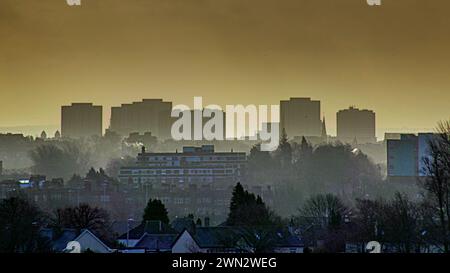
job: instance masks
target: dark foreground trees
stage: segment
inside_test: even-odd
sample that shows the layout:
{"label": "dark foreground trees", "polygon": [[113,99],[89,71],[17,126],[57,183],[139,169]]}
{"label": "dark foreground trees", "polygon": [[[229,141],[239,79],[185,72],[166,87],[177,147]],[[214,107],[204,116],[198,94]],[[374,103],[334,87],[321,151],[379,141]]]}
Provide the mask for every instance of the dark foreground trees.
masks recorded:
{"label": "dark foreground trees", "polygon": [[261,197],[247,191],[243,187],[239,182],[234,188],[230,205],[230,209],[226,224],[227,226],[232,227],[238,231],[238,236],[244,238],[247,245],[253,250],[250,251],[257,253],[268,253],[272,252],[276,244],[278,234],[284,233],[284,227],[282,224],[282,220],[269,209],[264,202]]}
{"label": "dark foreground trees", "polygon": [[51,248],[47,239],[41,236],[39,233],[40,228],[44,225],[45,218],[43,213],[34,205],[22,197],[12,197],[1,201],[0,202],[0,252],[5,253],[49,252]]}
{"label": "dark foreground trees", "polygon": [[423,220],[427,215],[427,211],[423,209],[421,203],[412,202],[407,196],[400,193],[396,193],[394,199],[387,201],[381,199],[375,200],[357,200],[356,204],[355,215],[352,220],[354,224],[351,236],[348,238],[354,242],[361,243],[360,247],[363,252],[365,244],[371,241],[378,241],[387,247],[391,251],[404,253],[421,252],[421,245],[430,243],[424,241],[423,231],[427,228]]}
{"label": "dark foreground trees", "polygon": [[450,121],[438,123],[438,133],[437,137],[433,138],[429,141],[429,148],[430,156],[423,158],[425,167],[422,171],[427,177],[423,185],[423,186],[427,193],[427,197],[431,205],[435,208],[433,212],[437,220],[436,225],[438,229],[437,239],[443,247],[445,252],[450,252],[450,169]]}
{"label": "dark foreground trees", "polygon": [[80,204],[79,206],[73,207],[69,207],[62,209],[57,209],[54,216],[53,223],[53,227],[56,229],[60,229],[67,228],[76,229],[79,234],[82,230],[87,229],[94,233],[98,237],[106,241],[112,241],[111,223],[107,211],[101,208],[96,207],[92,207],[87,204]]}
{"label": "dark foreground trees", "polygon": [[150,199],[144,211],[143,219],[142,220],[144,224],[147,221],[160,221],[165,224],[169,224],[169,219],[167,210],[164,205],[160,200],[156,199]]}
{"label": "dark foreground trees", "polygon": [[315,196],[309,199],[299,211],[297,218],[303,237],[307,244],[312,245],[316,244],[316,250],[326,252],[343,252],[348,244],[357,246],[359,252],[365,252],[365,245],[371,241],[377,241],[381,243],[386,251],[405,253],[422,252],[428,246],[432,244],[423,234],[427,227],[424,219],[428,217],[428,210],[424,209],[422,204],[411,201],[406,195],[396,193],[394,198],[388,201],[381,199],[374,200],[358,199],[354,207],[349,208],[337,197],[331,194]]}
{"label": "dark foreground trees", "polygon": [[345,241],[345,220],[348,216],[349,210],[337,196],[330,194],[320,194],[310,198],[304,203],[303,207],[299,209],[299,213],[296,220],[303,234],[305,242],[309,245],[314,245],[318,242],[320,242],[319,249],[326,252],[340,252],[344,251]]}
{"label": "dark foreground trees", "polygon": [[230,205],[230,209],[228,217],[226,223],[230,226],[265,226],[273,224],[272,214],[260,197],[246,191],[239,182],[234,188]]}

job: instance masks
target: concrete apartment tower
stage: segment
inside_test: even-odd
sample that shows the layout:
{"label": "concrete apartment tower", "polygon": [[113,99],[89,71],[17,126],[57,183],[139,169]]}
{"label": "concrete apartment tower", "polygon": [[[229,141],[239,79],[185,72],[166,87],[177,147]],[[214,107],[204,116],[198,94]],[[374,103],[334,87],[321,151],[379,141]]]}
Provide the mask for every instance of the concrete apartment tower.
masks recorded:
{"label": "concrete apartment tower", "polygon": [[166,102],[161,99],[145,99],[139,102],[134,102],[130,104],[123,104],[118,107],[111,107],[111,113],[110,130],[123,136],[127,136],[131,133],[138,133],[142,134],[150,132],[159,139],[169,139],[171,135],[172,117],[171,119],[172,102]]}
{"label": "concrete apartment tower", "polygon": [[344,143],[352,143],[356,141],[359,144],[376,143],[376,116],[374,111],[363,109],[363,110],[353,107],[348,108],[350,109],[340,110],[337,114],[337,139]]}
{"label": "concrete apartment tower", "polygon": [[311,100],[311,98],[290,98],[290,100],[284,100],[280,102],[280,132],[285,129],[286,133],[289,138],[302,137],[322,137],[322,122],[320,117],[321,113],[321,105],[319,100]]}
{"label": "concrete apartment tower", "polygon": [[102,136],[103,129],[102,122],[102,106],[97,106],[90,103],[74,103],[69,106],[62,106],[61,111],[61,136],[71,138],[77,138],[97,136]]}

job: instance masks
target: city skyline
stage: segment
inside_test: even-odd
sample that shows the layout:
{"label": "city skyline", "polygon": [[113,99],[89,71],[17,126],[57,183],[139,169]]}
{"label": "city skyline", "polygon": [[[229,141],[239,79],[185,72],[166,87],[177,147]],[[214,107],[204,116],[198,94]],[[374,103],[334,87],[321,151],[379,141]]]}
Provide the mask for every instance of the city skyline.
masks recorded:
{"label": "city skyline", "polygon": [[[13,126],[0,126],[0,133],[16,133],[38,137],[41,135],[42,131],[45,131],[50,137],[57,131],[62,132],[61,111],[66,105],[59,106],[60,112],[58,117],[59,119],[59,124],[30,125],[20,126],[21,125]],[[377,121],[375,125],[376,135],[375,135],[378,141],[384,140],[386,133],[401,133],[405,134],[430,133],[435,131],[435,127],[425,128],[405,128],[407,127],[399,128],[380,128]],[[111,120],[113,116],[111,109],[123,107],[125,105],[134,105],[143,101],[160,101],[163,99],[157,98],[145,98],[138,101],[127,103],[123,103],[119,106],[113,106],[110,108],[105,107],[99,103],[98,107],[105,108],[101,111],[102,127],[103,135],[108,129],[112,129],[111,124]],[[362,108],[358,108],[354,105],[348,105],[350,106],[338,110],[334,114],[333,123],[336,124],[340,112],[349,110],[350,109],[354,109],[362,111],[369,111],[377,114],[377,110]],[[338,137],[337,127],[330,127],[327,120],[326,127],[329,136]],[[322,126],[322,122],[328,115],[323,114],[326,111],[321,111],[320,116],[320,126]],[[72,102],[67,104],[82,104],[80,105],[89,104],[96,104],[92,102],[85,101],[81,102]],[[310,97],[292,97],[288,100],[299,99],[312,100]],[[319,103],[319,109],[322,102],[319,98],[318,100],[313,100]],[[277,105],[281,105],[286,100],[280,100]],[[147,130],[138,130],[139,132],[143,133]],[[294,135],[290,138],[299,137],[299,135]],[[172,101],[167,101],[166,103],[172,104]],[[130,132],[134,132],[132,129]]]}
{"label": "city skyline", "polygon": [[142,2],[113,0],[103,3],[96,1],[85,1],[81,7],[68,7],[64,1],[50,0],[42,3],[28,0],[15,1],[5,0],[0,3],[0,34],[6,38],[0,45],[0,127],[58,125],[59,121],[59,106],[75,102],[91,102],[104,106],[103,127],[108,128],[110,107],[146,98],[158,97],[176,104],[190,102],[194,96],[203,96],[206,104],[274,104],[286,97],[311,97],[322,101],[322,107],[330,134],[336,135],[336,112],[351,105],[377,112],[377,137],[381,138],[385,132],[416,132],[433,130],[437,122],[449,118],[450,112],[446,104],[450,99],[450,82],[446,76],[450,70],[448,64],[450,39],[445,34],[450,25],[450,20],[446,13],[450,4],[444,0],[428,1],[411,0],[385,1],[380,7],[371,7],[361,0],[284,1],[262,0],[257,5],[250,1],[163,1],[155,0]]}
{"label": "city skyline", "polygon": [[[135,254],[146,255],[143,269],[196,272],[249,270],[264,272],[306,268],[301,259],[303,253],[316,269],[325,264],[351,269],[351,260],[340,259],[344,253],[412,256],[416,265],[422,263],[418,257],[450,253],[450,25],[450,0],[11,0],[0,0],[0,254],[37,254],[40,262],[47,256],[74,253],[104,256],[101,265],[119,264],[128,271],[140,267],[139,262],[120,260]],[[339,253],[339,262],[326,262],[321,256]],[[42,269],[62,267],[45,260]],[[412,265],[402,258],[399,263]]]}

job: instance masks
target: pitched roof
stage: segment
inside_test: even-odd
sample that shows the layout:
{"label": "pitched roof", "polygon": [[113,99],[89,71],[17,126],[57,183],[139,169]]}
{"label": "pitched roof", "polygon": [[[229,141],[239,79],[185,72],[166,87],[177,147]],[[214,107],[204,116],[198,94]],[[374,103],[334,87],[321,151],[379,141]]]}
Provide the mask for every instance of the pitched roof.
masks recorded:
{"label": "pitched roof", "polygon": [[[69,242],[72,241],[77,238],[79,234],[78,234],[77,230],[73,229],[63,229],[60,233],[56,234],[54,230],[50,228],[47,228],[40,231],[41,235],[47,238],[51,241],[52,248],[56,251],[60,251],[64,250]],[[57,236],[59,237],[54,237]]]}
{"label": "pitched roof", "polygon": [[178,218],[172,221],[171,225],[174,230],[178,232],[176,233],[181,233],[186,229],[191,233],[193,233],[195,229],[196,226],[193,220],[194,219],[192,219],[188,217],[183,217],[185,218]]}
{"label": "pitched roof", "polygon": [[[160,221],[145,221],[147,222],[143,223],[129,231],[129,239],[133,240],[137,240],[141,239],[144,235],[145,233],[150,234],[177,234],[177,232],[172,228],[168,225],[163,223]],[[127,239],[127,233],[123,233],[118,239],[123,240]]]}
{"label": "pitched roof", "polygon": [[[214,227],[197,227],[194,233],[187,231],[192,237],[200,248],[234,248],[238,246],[244,244],[248,245],[248,238],[251,234],[248,229],[237,227],[218,226]],[[275,247],[300,247],[304,246],[302,240],[298,237],[286,231],[280,231],[276,232],[272,232],[268,235],[273,239]],[[182,234],[182,233],[174,240],[174,244]],[[258,236],[256,232],[254,236]]]}
{"label": "pitched roof", "polygon": [[201,248],[213,248],[234,247],[237,242],[243,238],[242,234],[240,233],[238,229],[230,227],[199,227],[195,229],[195,233],[193,236],[194,239]]}
{"label": "pitched roof", "polygon": [[275,243],[276,247],[300,247],[304,246],[304,244],[300,238],[296,236],[286,232],[277,232],[275,236]]}
{"label": "pitched roof", "polygon": [[132,229],[136,228],[139,224],[140,223],[125,221],[114,221],[112,224],[111,229],[112,227],[112,232],[113,232],[117,235],[121,235],[127,232],[128,227],[130,227],[130,229]]}
{"label": "pitched roof", "polygon": [[159,251],[170,250],[171,248],[173,243],[177,237],[177,235],[175,234],[148,234],[146,233],[139,241],[135,246],[137,248],[144,248],[148,251]]}
{"label": "pitched roof", "polygon": [[76,237],[74,241],[80,241],[80,239],[84,236],[89,236],[99,243],[103,248],[108,251],[112,251],[110,247],[105,244],[102,240],[97,237],[97,236],[87,229],[84,229],[79,236]]}

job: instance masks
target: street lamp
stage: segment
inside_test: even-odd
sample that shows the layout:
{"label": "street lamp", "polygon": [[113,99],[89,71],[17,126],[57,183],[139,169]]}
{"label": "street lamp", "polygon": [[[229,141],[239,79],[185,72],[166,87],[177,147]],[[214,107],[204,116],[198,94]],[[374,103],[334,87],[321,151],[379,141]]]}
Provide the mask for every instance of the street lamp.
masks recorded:
{"label": "street lamp", "polygon": [[129,218],[128,220],[127,218],[127,249],[129,246],[129,236],[130,226],[130,222],[134,222],[134,219],[133,218]]}

